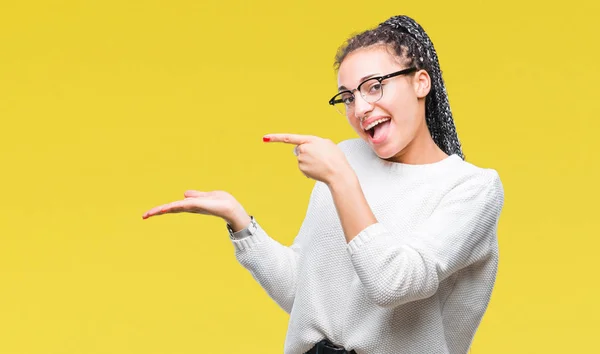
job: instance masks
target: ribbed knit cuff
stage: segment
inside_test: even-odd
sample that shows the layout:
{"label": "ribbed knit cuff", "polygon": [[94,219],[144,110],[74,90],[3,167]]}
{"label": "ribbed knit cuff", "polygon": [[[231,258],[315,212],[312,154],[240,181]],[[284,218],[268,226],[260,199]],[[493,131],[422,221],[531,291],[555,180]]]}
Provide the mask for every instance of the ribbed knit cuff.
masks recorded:
{"label": "ribbed knit cuff", "polygon": [[231,240],[237,251],[244,251],[248,250],[264,241],[268,236],[258,223],[256,222],[257,228],[253,235],[246,236],[240,239],[231,239]]}
{"label": "ribbed knit cuff", "polygon": [[367,227],[363,230],[348,243],[347,248],[350,254],[351,255],[358,251],[364,245],[370,241],[383,233],[387,232],[386,228],[380,223],[376,223]]}

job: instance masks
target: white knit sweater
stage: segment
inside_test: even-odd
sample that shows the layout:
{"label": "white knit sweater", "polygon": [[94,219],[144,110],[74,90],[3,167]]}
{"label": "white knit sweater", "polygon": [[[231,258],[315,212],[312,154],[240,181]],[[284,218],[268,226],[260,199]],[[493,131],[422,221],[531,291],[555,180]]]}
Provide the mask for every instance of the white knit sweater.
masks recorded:
{"label": "white knit sweater", "polygon": [[260,225],[254,235],[234,238],[236,257],[270,295],[290,316],[284,351],[288,354],[303,354],[324,337],[360,354],[423,353],[467,353],[476,330],[487,307],[496,277],[498,261],[497,225],[504,199],[503,188],[496,171],[477,167],[454,155],[434,164],[412,165],[388,162],[378,158],[366,143],[359,139],[351,139],[339,144],[356,173],[367,200],[378,221],[358,234],[351,242],[347,244],[328,186],[318,181],[312,192],[305,219],[292,246],[284,246],[267,235]]}

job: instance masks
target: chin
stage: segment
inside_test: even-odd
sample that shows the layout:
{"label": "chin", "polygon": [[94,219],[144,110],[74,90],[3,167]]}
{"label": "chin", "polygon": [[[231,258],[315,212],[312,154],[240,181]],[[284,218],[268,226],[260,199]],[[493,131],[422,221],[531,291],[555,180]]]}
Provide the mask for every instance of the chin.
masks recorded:
{"label": "chin", "polygon": [[370,146],[373,151],[379,158],[388,160],[393,158],[397,156],[406,147],[403,143],[398,143],[398,138],[392,136],[388,137],[388,141],[386,143],[377,145],[372,144],[369,136],[364,134],[359,134],[360,137]]}
{"label": "chin", "polygon": [[396,147],[385,145],[387,146],[377,146],[379,147],[372,146],[372,148],[376,155],[381,158],[387,160],[394,158],[400,151],[400,149],[394,148]]}

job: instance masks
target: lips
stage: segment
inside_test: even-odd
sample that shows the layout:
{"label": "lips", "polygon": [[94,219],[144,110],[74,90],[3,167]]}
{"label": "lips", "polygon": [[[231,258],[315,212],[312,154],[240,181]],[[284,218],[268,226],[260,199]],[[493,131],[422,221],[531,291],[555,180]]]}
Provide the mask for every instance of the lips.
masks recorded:
{"label": "lips", "polygon": [[391,119],[390,117],[382,116],[373,116],[375,117],[370,117],[367,119],[361,122],[361,128],[366,131],[373,128],[376,125]]}

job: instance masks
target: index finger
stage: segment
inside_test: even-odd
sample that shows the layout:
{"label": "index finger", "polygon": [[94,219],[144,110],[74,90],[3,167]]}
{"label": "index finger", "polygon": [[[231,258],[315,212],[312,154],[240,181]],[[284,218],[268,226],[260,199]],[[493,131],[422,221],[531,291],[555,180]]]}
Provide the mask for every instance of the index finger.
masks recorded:
{"label": "index finger", "polygon": [[268,134],[263,137],[263,142],[279,142],[298,145],[306,143],[311,141],[314,137],[309,135],[289,134]]}

